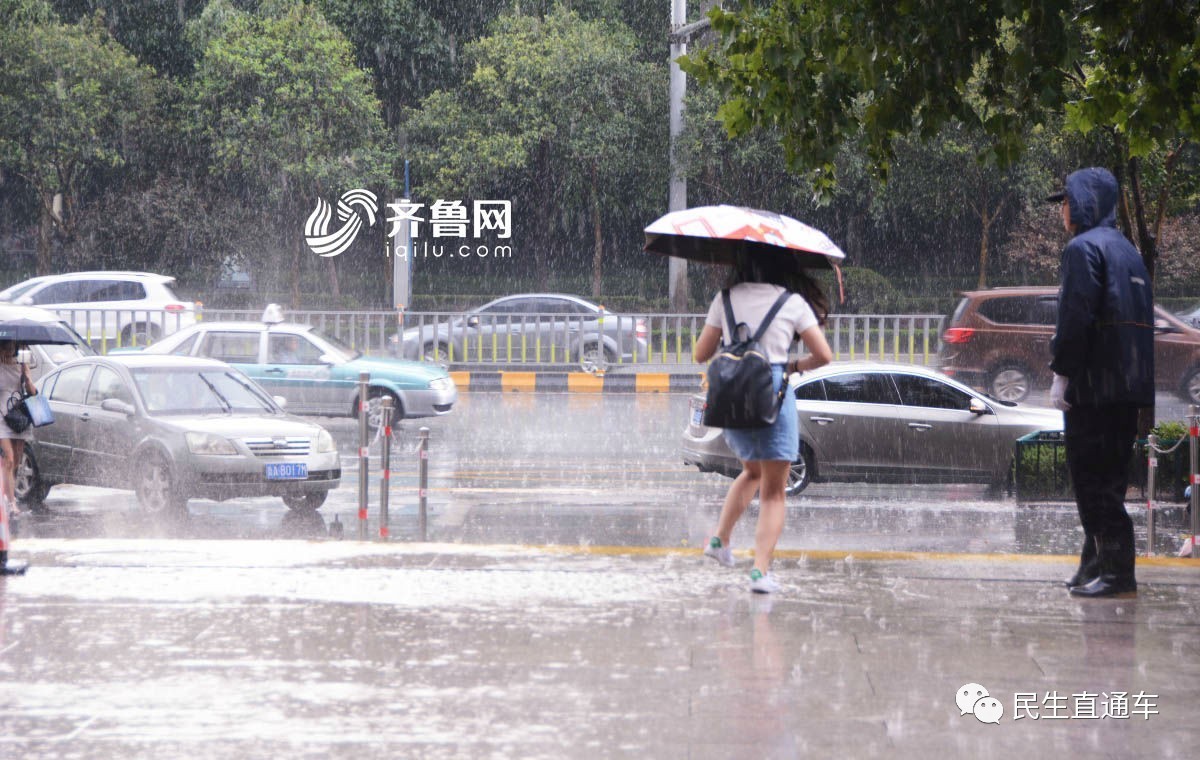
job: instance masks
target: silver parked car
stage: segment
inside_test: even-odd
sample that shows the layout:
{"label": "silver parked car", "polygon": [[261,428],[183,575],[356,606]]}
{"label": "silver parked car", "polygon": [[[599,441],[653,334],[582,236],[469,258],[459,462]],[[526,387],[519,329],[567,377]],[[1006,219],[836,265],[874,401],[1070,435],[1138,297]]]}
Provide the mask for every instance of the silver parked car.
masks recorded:
{"label": "silver parked car", "polygon": [[[1063,419],[1061,411],[1006,402],[987,397],[935,371],[920,366],[865,362],[836,362],[801,376],[793,390],[800,421],[800,458],[792,465],[787,494],[799,494],[812,481],[894,482],[913,483],[944,482],[985,483],[996,496],[1008,486],[1016,439],[1033,431],[1062,431]],[[682,438],[684,463],[735,477],[742,467],[726,445],[719,429],[702,426],[705,397],[699,394],[690,401],[690,417]]]}
{"label": "silver parked car", "polygon": [[340,459],[332,436],[318,425],[284,413],[267,392],[237,370],[221,362],[194,358],[132,354],[107,357],[91,357],[68,363],[45,377],[39,384],[55,415],[55,423],[37,429],[18,471],[16,489],[19,501],[38,510],[52,485],[66,483],[135,490],[140,506],[149,512],[184,511],[189,497],[221,499],[250,496],[280,496],[291,510],[310,511],[319,508],[341,479]]}
{"label": "silver parked car", "polygon": [[392,343],[404,357],[445,364],[470,362],[578,364],[584,372],[602,371],[612,364],[644,359],[648,352],[646,320],[608,312],[603,307],[572,295],[544,293],[504,296],[457,317],[450,317],[407,329]]}

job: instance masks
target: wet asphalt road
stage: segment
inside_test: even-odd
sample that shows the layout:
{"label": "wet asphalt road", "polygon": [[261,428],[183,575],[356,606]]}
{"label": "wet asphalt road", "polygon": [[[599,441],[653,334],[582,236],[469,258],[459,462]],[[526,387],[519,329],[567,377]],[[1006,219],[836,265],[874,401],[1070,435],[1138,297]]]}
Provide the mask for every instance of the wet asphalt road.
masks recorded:
{"label": "wet asphalt road", "polygon": [[[418,540],[417,439],[420,427],[430,428],[427,539],[442,542],[680,547],[697,545],[710,532],[729,481],[682,465],[678,454],[680,434],[687,414],[687,394],[527,394],[467,393],[451,416],[402,422],[393,447],[389,529],[393,542]],[[1017,505],[1013,499],[984,500],[982,485],[900,486],[830,483],[814,485],[790,502],[787,526],[779,548],[1063,554],[1076,552],[1080,534],[1073,504]],[[133,538],[154,537],[223,539],[322,538],[339,532],[347,538],[379,536],[380,447],[374,446],[369,467],[370,503],[368,523],[360,527],[357,516],[358,472],[356,426],[350,419],[322,418],[336,438],[343,457],[343,482],[316,516],[291,514],[276,497],[223,501],[191,500],[187,517],[152,521],[139,513],[132,493],[74,486],[54,487],[47,498],[48,515],[24,515],[17,525],[17,537],[70,538]],[[1178,505],[1159,510],[1156,553],[1175,554],[1181,542],[1185,516]],[[734,535],[735,546],[752,543],[752,518]],[[1144,551],[1145,510],[1130,502]]]}

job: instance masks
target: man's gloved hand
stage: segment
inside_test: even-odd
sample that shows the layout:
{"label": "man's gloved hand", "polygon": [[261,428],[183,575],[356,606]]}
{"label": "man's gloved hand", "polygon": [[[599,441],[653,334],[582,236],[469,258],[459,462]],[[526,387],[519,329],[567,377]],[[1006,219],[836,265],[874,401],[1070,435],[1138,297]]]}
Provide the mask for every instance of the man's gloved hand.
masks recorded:
{"label": "man's gloved hand", "polygon": [[1065,401],[1065,396],[1068,380],[1065,376],[1055,374],[1050,391],[1050,401],[1052,406],[1063,411],[1067,411],[1071,408],[1070,404]]}

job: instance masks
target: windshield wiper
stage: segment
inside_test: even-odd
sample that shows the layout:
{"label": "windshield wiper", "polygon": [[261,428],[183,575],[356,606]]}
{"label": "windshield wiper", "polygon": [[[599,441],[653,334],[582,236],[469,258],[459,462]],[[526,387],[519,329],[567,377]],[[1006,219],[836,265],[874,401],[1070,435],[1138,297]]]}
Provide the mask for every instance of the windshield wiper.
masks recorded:
{"label": "windshield wiper", "polygon": [[273,411],[275,407],[273,399],[268,400],[259,389],[257,389],[245,381],[233,375],[225,375],[242,386],[269,411]]}
{"label": "windshield wiper", "polygon": [[222,405],[226,414],[232,414],[232,406],[228,400],[219,392],[214,384],[206,378],[204,374],[202,372],[198,375],[218,399]]}

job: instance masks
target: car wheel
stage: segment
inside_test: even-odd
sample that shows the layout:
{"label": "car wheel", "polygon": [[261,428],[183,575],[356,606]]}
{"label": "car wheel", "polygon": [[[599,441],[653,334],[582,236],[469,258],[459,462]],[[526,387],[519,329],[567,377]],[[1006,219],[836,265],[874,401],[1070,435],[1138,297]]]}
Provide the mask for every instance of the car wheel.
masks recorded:
{"label": "car wheel", "polygon": [[313,491],[301,494],[286,495],[282,497],[284,504],[292,511],[301,513],[314,512],[322,506],[327,499],[328,491]]}
{"label": "car wheel", "polygon": [[143,457],[139,457],[134,461],[140,463],[135,466],[135,492],[139,503],[145,512],[156,515],[174,513],[186,511],[186,497],[177,492],[170,465],[166,457],[162,453],[154,452]]}
{"label": "car wheel", "polygon": [[594,343],[583,345],[580,355],[580,367],[583,372],[594,373],[607,371],[610,365],[616,362],[616,357],[613,351],[607,347]]}
{"label": "car wheel", "polygon": [[431,343],[423,347],[421,359],[424,362],[446,365],[450,363],[450,348],[448,344],[439,342],[435,344]]}
{"label": "car wheel", "polygon": [[814,454],[808,445],[801,443],[799,458],[793,462],[789,471],[785,492],[787,496],[798,495],[807,488],[811,481],[814,470]]}
{"label": "car wheel", "polygon": [[128,326],[121,332],[121,341],[124,346],[146,346],[156,341],[161,336],[161,331],[158,326],[148,323],[136,323]]}
{"label": "car wheel", "polygon": [[44,502],[50,488],[41,478],[35,459],[26,446],[21,462],[16,471],[14,486],[14,494],[18,503],[36,513],[47,511]]}
{"label": "car wheel", "polygon": [[1031,376],[1029,372],[1024,366],[1013,363],[999,365],[990,375],[987,386],[988,393],[996,399],[1009,402],[1022,402],[1029,396],[1032,386]]}
{"label": "car wheel", "polygon": [[367,422],[369,430],[373,433],[382,425],[382,402],[385,397],[390,397],[392,401],[392,408],[391,423],[394,424],[404,418],[404,409],[399,399],[393,392],[380,388],[373,388],[368,391],[367,414]]}
{"label": "car wheel", "polygon": [[1187,403],[1200,405],[1200,366],[1192,368],[1185,376],[1181,386],[1181,395]]}

